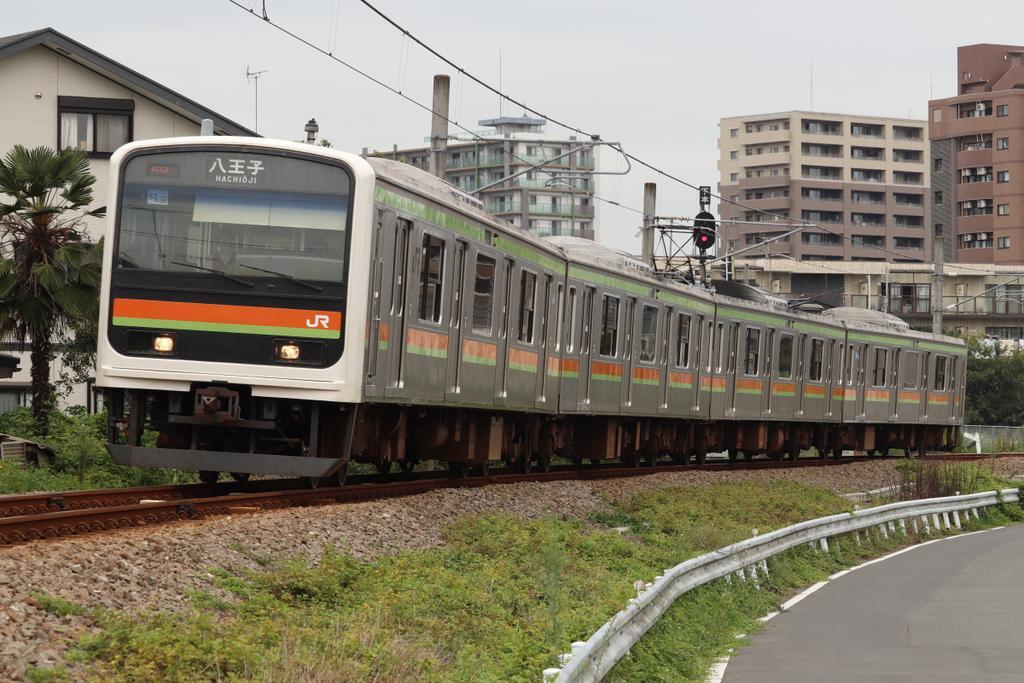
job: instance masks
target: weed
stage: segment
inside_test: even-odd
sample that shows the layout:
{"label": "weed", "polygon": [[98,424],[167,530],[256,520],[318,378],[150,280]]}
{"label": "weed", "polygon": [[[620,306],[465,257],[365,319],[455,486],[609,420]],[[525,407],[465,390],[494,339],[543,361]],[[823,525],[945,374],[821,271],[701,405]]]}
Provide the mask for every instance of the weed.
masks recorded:
{"label": "weed", "polygon": [[58,617],[75,616],[86,614],[89,610],[85,607],[59,597],[39,593],[35,593],[31,595],[40,608]]}

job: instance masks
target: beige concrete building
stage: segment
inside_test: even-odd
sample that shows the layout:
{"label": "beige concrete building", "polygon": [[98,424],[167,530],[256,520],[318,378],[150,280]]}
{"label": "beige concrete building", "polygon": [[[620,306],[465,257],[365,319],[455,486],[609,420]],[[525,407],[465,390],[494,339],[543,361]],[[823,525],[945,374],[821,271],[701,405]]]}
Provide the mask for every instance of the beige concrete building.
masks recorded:
{"label": "beige concrete building", "polygon": [[[597,240],[599,226],[599,214],[596,201],[590,195],[596,191],[598,147],[571,136],[567,138],[545,133],[546,120],[523,116],[503,117],[478,121],[484,128],[475,136],[451,136],[447,145],[445,177],[449,182],[483,201],[485,210],[539,236],[567,235]],[[388,151],[374,151],[373,155],[400,160],[427,171],[430,147]],[[543,167],[509,178],[533,165],[542,163]]]}
{"label": "beige concrete building", "polygon": [[933,229],[944,233],[947,259],[973,263],[1024,264],[1024,46],[980,44],[958,47],[957,96],[929,102],[929,131],[932,159],[932,198]]}
{"label": "beige concrete building", "polygon": [[788,231],[787,224],[759,211],[820,224],[825,230],[810,229],[766,245],[764,253],[776,253],[803,260],[896,261],[930,258],[930,236],[927,201],[929,154],[925,121],[802,111],[723,118],[720,122],[719,194],[748,208],[722,202],[718,209],[721,219],[735,223],[723,225],[723,247],[733,251],[754,245]]}
{"label": "beige concrete building", "polygon": [[[828,307],[851,306],[887,311],[904,319],[915,329],[930,331],[933,301],[934,269],[931,263],[863,262],[847,262],[836,264],[812,261],[798,261],[776,258],[736,259],[735,264],[735,280],[758,286],[792,301],[805,300],[816,302]],[[943,292],[943,330],[948,334],[979,336],[987,335],[1010,340],[1024,339],[1024,279],[1018,266],[947,263],[944,267]]]}
{"label": "beige concrete building", "polygon": [[[49,28],[0,38],[0,155],[6,155],[14,145],[60,147],[74,146],[89,152],[91,173],[97,177],[94,193],[95,205],[106,204],[109,186],[109,157],[116,148],[127,141],[174,136],[198,135],[201,119],[212,119],[216,134],[257,135],[250,130],[114,61],[54,30]],[[25,401],[29,377],[28,361],[26,356],[12,378],[0,380],[0,412]],[[90,404],[93,397],[83,386],[68,399],[71,404]],[[101,218],[88,223],[89,233],[96,239],[103,227]],[[0,348],[9,350],[13,347],[6,339]]]}

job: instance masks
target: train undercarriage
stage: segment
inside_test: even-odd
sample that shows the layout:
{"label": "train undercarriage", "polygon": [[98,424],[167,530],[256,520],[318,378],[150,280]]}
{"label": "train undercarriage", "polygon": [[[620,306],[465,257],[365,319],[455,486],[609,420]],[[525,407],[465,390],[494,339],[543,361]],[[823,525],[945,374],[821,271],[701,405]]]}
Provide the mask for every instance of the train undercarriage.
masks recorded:
{"label": "train undercarriage", "polygon": [[306,477],[313,481],[342,483],[350,461],[373,464],[381,474],[396,468],[408,470],[427,460],[446,463],[453,474],[485,473],[496,464],[522,471],[547,470],[556,456],[574,463],[620,462],[628,466],[652,465],[663,459],[678,464],[703,464],[709,452],[726,452],[731,460],[764,455],[775,460],[796,459],[802,451],[815,447],[821,457],[838,457],[845,451],[887,454],[892,449],[903,449],[907,455],[953,449],[959,438],[959,425],[786,422],[739,420],[706,421],[614,415],[557,415],[379,403],[343,404],[254,397],[245,386],[203,385],[181,393],[110,390],[107,394],[110,452],[116,462],[135,466],[197,470],[210,482],[224,471],[244,480],[250,473]]}

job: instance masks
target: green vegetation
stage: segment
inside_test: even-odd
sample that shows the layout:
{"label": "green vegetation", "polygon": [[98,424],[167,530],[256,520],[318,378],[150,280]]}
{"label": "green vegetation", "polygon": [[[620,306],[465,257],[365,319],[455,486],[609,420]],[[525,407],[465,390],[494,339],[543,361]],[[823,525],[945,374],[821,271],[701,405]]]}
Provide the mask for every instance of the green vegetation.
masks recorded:
{"label": "green vegetation", "polygon": [[1019,426],[1024,424],[1024,352],[1003,349],[997,345],[984,344],[976,338],[968,339],[967,378],[965,392],[965,413],[964,420],[965,424]]}
{"label": "green vegetation", "polygon": [[[95,322],[99,313],[99,291],[101,275],[101,250],[90,243],[83,218],[104,216],[105,207],[90,210],[96,178],[89,173],[88,153],[71,148],[56,151],[46,147],[27,148],[16,144],[0,162],[0,258],[0,338],[14,338],[23,351],[27,344],[31,349],[31,409],[36,432],[44,432],[54,407],[50,368],[57,345],[83,339],[95,334]],[[74,355],[76,368],[81,358]]]}
{"label": "green vegetation", "polygon": [[153,485],[166,483],[194,481],[195,474],[176,471],[150,470],[121,466],[113,462],[105,449],[106,417],[104,413],[89,415],[81,407],[73,407],[64,412],[56,411],[49,416],[48,427],[44,435],[37,434],[31,412],[23,407],[0,415],[0,432],[40,443],[53,449],[56,456],[54,462],[43,466],[24,466],[15,462],[0,463],[0,494]]}
{"label": "green vegetation", "polygon": [[[498,514],[463,518],[448,528],[443,547],[363,560],[329,549],[314,563],[298,558],[275,558],[241,545],[232,548],[258,565],[257,571],[228,566],[209,568],[211,588],[194,596],[188,612],[131,614],[96,610],[88,615],[98,628],[80,638],[71,659],[97,681],[273,680],[278,681],[535,681],[574,640],[585,639],[635,595],[634,581],[647,581],[684,559],[781,526],[849,509],[845,500],[825,490],[786,482],[689,486],[641,493],[583,521],[557,518],[525,520]],[[874,530],[857,545],[852,538],[831,539],[828,555],[802,546],[769,561],[769,576],[756,591],[750,581],[718,581],[685,595],[613,671],[610,681],[702,680],[711,663],[737,644],[736,634],[756,631],[758,617],[773,609],[792,592],[835,571],[909,542],[897,533],[885,540]],[[1004,505],[981,520],[984,525],[1024,519],[1018,506]],[[46,609],[58,614],[73,613],[74,605],[40,600]]]}
{"label": "green vegetation", "polygon": [[[158,680],[185,681],[230,678],[269,680],[338,680],[533,681],[575,640],[586,637],[635,595],[633,583],[655,575],[686,558],[749,536],[753,527],[766,530],[849,508],[844,500],[824,490],[779,481],[771,485],[741,484],[685,487],[642,494],[587,522],[554,518],[528,521],[497,514],[463,519],[448,528],[445,547],[366,561],[329,551],[315,565],[296,559],[278,559],[258,571],[209,570],[217,590],[197,596],[188,616],[155,613],[140,616],[109,613],[96,614],[101,633],[83,638],[76,656],[101,680]],[[261,566],[270,561],[259,554]]]}

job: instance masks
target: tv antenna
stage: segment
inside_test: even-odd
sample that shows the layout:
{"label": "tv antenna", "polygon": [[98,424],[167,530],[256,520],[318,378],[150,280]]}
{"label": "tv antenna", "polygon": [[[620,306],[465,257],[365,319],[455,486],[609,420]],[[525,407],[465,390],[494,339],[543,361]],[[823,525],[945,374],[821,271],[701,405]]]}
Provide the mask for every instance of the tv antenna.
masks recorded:
{"label": "tv antenna", "polygon": [[258,84],[259,78],[269,70],[251,71],[249,65],[246,65],[246,78],[248,83],[253,83],[255,87],[254,118],[255,118],[254,127],[254,131],[258,133],[258,104],[259,106]]}

